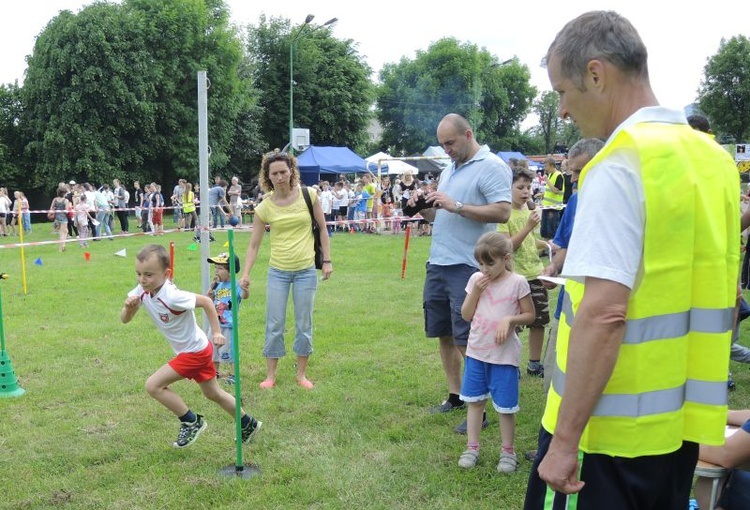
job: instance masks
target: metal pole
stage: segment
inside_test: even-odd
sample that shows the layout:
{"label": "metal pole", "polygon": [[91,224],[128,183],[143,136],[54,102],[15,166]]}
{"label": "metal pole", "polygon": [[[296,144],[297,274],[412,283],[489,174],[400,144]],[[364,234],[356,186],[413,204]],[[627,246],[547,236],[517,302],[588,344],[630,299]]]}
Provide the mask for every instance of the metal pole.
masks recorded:
{"label": "metal pole", "polygon": [[293,58],[295,41],[296,37],[294,37],[290,43],[289,58],[290,77],[289,78],[289,145],[288,150],[289,154],[294,154],[293,141],[293,91],[294,87],[293,72]]}
{"label": "metal pole", "polygon": [[[209,156],[208,145],[207,100],[208,79],[206,71],[198,71],[197,75],[198,97],[198,125],[200,194],[201,198],[200,209],[200,227],[199,231],[200,241],[202,289],[204,294],[208,289],[210,284],[209,266],[207,260],[210,255],[210,247],[209,242],[210,234],[208,229],[209,223],[209,213],[208,160]],[[208,322],[205,312],[203,312],[203,329],[208,332]]]}

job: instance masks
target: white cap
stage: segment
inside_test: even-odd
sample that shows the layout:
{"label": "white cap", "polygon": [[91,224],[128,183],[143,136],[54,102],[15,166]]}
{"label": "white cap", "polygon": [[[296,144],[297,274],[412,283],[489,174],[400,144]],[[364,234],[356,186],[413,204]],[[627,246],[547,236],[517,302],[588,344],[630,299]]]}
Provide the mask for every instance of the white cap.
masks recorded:
{"label": "white cap", "polygon": [[71,184],[75,184],[77,183],[73,180],[72,180],[68,183]]}

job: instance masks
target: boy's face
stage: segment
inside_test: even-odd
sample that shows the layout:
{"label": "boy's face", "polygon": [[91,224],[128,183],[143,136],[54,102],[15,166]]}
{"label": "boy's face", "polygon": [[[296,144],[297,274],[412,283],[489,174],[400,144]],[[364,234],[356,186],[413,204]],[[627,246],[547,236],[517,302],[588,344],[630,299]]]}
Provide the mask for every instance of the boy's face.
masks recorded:
{"label": "boy's face", "polygon": [[152,255],[141,261],[137,259],[135,265],[138,282],[144,290],[153,294],[157,292],[162,287],[169,276],[170,268],[163,268],[160,263],[157,255]]}
{"label": "boy's face", "polygon": [[512,188],[512,205],[516,208],[521,208],[531,198],[531,181],[524,178],[520,178],[513,183]]}
{"label": "boy's face", "polygon": [[229,281],[230,277],[229,269],[228,265],[219,264],[215,264],[215,274],[218,280],[224,282]]}

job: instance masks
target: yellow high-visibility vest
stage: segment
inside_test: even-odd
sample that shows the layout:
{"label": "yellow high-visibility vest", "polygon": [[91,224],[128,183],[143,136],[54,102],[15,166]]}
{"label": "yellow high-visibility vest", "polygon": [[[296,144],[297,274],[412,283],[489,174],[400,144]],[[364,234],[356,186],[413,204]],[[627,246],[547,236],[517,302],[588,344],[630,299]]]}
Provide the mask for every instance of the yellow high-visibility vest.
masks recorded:
{"label": "yellow high-visibility vest", "polygon": [[[645,198],[645,226],[641,267],[638,280],[629,298],[625,333],[614,370],[586,426],[579,445],[582,451],[630,458],[674,452],[686,441],[715,445],[723,445],[727,408],[727,378],[739,269],[739,181],[734,162],[722,148],[707,136],[685,125],[654,123],[642,123],[622,129],[584,168],[579,179],[579,192],[584,193],[587,172],[614,151],[629,148],[636,151],[641,161],[641,176]],[[565,289],[563,312],[559,325],[556,363],[542,424],[547,431],[554,434],[565,384],[568,346],[575,316],[585,292],[585,284],[568,280]]]}
{"label": "yellow high-visibility vest", "polygon": [[[555,170],[547,179],[548,184],[545,188],[542,200],[542,206],[561,206],[563,203],[563,198],[564,194],[563,191],[559,192],[555,192],[551,190],[549,185],[550,183],[554,184],[558,177],[562,176],[562,174],[559,170]],[[564,183],[561,189],[561,191],[564,187]]]}
{"label": "yellow high-visibility vest", "polygon": [[188,213],[195,212],[196,208],[194,201],[194,194],[191,190],[185,194],[183,194],[182,199],[183,201],[182,206],[183,212]]}

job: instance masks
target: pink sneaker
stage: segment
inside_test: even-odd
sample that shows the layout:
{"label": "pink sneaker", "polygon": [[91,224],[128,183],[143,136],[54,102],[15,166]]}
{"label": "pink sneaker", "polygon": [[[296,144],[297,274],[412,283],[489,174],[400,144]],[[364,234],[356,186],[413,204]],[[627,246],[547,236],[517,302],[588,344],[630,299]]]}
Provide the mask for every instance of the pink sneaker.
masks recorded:
{"label": "pink sneaker", "polygon": [[275,381],[270,379],[265,379],[265,380],[261,382],[259,386],[260,386],[261,389],[269,389],[274,387],[275,385]]}
{"label": "pink sneaker", "polygon": [[310,390],[314,388],[314,384],[309,380],[307,378],[303,378],[305,379],[298,380],[298,383],[302,388]]}

